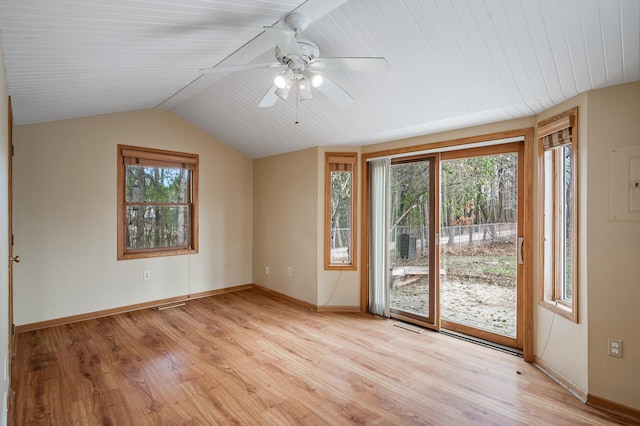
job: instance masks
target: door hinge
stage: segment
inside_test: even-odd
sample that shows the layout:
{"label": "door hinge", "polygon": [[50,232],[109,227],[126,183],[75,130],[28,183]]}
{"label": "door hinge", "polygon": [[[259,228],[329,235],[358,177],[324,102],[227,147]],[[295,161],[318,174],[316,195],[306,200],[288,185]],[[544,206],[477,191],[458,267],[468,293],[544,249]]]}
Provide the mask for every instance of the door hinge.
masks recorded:
{"label": "door hinge", "polygon": [[11,146],[11,156],[14,156],[15,150],[15,146],[13,143]]}
{"label": "door hinge", "polygon": [[11,334],[14,335],[15,335],[15,333],[16,327],[14,322],[11,326]]}
{"label": "door hinge", "polygon": [[15,234],[12,234],[11,237],[11,246],[14,246],[15,240]]}

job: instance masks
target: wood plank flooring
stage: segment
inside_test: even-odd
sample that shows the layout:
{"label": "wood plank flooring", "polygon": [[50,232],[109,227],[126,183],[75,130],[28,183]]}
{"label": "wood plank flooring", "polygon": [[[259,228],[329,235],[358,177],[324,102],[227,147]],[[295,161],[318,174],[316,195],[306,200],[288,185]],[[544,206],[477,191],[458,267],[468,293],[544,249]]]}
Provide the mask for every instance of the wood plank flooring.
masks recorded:
{"label": "wood plank flooring", "polygon": [[403,425],[410,424],[456,425],[472,424],[525,425],[625,424],[583,404],[535,368],[517,357],[429,331],[419,334],[393,326],[393,322],[366,314],[313,312],[258,290],[248,290],[190,301],[184,306],[161,311],[145,310],[19,334],[15,361],[12,370],[12,384],[15,394],[14,409],[9,418],[17,425],[188,425],[236,424],[240,425],[345,424]]}

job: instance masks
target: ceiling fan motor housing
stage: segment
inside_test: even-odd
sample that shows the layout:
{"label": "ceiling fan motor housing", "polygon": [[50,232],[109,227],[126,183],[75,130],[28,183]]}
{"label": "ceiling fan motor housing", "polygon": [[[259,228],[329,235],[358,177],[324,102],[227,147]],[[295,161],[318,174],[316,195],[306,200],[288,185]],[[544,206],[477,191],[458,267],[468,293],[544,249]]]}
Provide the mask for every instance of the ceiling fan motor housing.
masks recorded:
{"label": "ceiling fan motor housing", "polygon": [[304,39],[296,39],[298,47],[302,56],[299,58],[297,54],[287,53],[283,51],[278,47],[276,47],[275,52],[277,60],[284,65],[288,65],[293,62],[304,61],[307,65],[314,59],[319,58],[319,50],[317,46],[312,42],[308,40]]}
{"label": "ceiling fan motor housing", "polygon": [[300,13],[291,13],[285,17],[285,22],[290,29],[297,35],[305,30],[308,26],[310,22],[308,18],[304,14]]}

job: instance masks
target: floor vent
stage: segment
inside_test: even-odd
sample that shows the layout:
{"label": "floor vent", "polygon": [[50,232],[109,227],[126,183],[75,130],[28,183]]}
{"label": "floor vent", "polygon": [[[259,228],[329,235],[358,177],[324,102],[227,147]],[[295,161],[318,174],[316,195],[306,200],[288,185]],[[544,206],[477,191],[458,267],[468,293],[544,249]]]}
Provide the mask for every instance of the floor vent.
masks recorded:
{"label": "floor vent", "polygon": [[412,325],[402,322],[396,322],[392,325],[411,331],[420,334],[424,331],[422,328]]}
{"label": "floor vent", "polygon": [[181,306],[185,306],[187,304],[184,302],[172,302],[174,303],[170,303],[162,305],[155,307],[156,310],[160,311],[164,310]]}
{"label": "floor vent", "polygon": [[505,346],[470,336],[448,330],[441,329],[440,333],[448,336],[456,338],[483,346],[502,351],[503,352],[520,357],[523,357],[523,351],[521,350]]}

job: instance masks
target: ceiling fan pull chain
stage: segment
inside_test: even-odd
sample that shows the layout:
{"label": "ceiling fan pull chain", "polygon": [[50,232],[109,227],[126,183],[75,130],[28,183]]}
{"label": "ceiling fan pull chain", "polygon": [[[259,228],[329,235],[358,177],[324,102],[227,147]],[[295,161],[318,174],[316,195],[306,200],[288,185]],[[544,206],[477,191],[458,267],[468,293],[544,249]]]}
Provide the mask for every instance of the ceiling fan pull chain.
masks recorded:
{"label": "ceiling fan pull chain", "polygon": [[298,125],[299,123],[299,101],[300,103],[299,94],[299,90],[300,92],[299,85],[299,80],[296,80],[296,84],[295,82],[296,88],[296,119],[294,122],[294,124]]}

